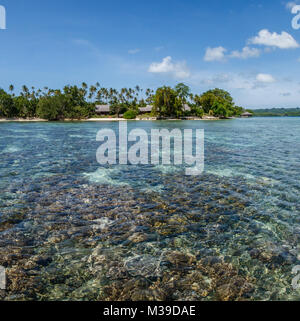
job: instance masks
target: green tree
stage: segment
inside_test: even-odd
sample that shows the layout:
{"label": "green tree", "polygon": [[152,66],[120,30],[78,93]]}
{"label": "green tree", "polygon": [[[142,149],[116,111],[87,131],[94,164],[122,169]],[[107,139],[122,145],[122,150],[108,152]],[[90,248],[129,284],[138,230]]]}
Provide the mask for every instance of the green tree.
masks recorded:
{"label": "green tree", "polygon": [[124,119],[130,119],[128,120],[132,119],[135,119],[137,116],[137,112],[133,110],[128,110],[128,111],[124,113]]}
{"label": "green tree", "polygon": [[230,109],[234,106],[233,99],[230,94],[227,91],[217,88],[216,89],[210,90],[204,93],[200,96],[195,96],[195,101],[197,105],[202,107],[205,113],[209,113],[209,112],[215,104],[216,102],[220,103],[220,101],[224,103],[227,106],[225,107]]}
{"label": "green tree", "polygon": [[233,109],[233,115],[238,116],[239,116],[244,113],[244,108],[239,106],[234,106]]}
{"label": "green tree", "polygon": [[170,87],[163,86],[165,87],[158,88],[154,96],[153,97],[153,113],[160,116],[167,117],[173,116],[177,117],[181,115],[183,111],[183,106],[182,101],[178,96],[177,92],[173,89]]}
{"label": "green tree", "polygon": [[229,92],[226,91],[218,88],[215,88],[215,89],[207,91],[207,93],[210,93],[217,97],[218,97],[224,100],[230,104],[233,105],[233,99]]}
{"label": "green tree", "polygon": [[37,116],[44,119],[51,120],[60,120],[64,118],[64,113],[66,105],[66,99],[64,95],[60,94],[61,95],[50,96],[41,98],[38,104],[37,111]]}
{"label": "green tree", "polygon": [[11,118],[9,117],[14,117],[18,116],[18,112],[16,108],[15,107],[12,97],[2,89],[0,89],[0,116],[2,117],[6,117]]}
{"label": "green tree", "polygon": [[21,95],[14,98],[14,103],[15,107],[17,110],[19,117],[25,118],[28,117],[34,117],[36,112],[37,99],[36,101],[32,101]]}
{"label": "green tree", "polygon": [[[81,87],[66,85],[62,90],[45,87],[43,90],[32,87],[22,86],[22,92],[18,95],[14,95],[14,86],[10,84],[9,88],[10,94],[0,88],[0,117],[39,117],[51,120],[58,120],[67,118],[74,119],[87,118],[95,115],[95,104],[111,104],[111,114],[119,115],[130,111],[129,115],[138,114],[138,108],[147,104],[153,104],[153,114],[163,117],[181,117],[184,115],[195,115],[201,117],[206,113],[220,117],[238,116],[244,112],[243,107],[235,106],[231,95],[226,91],[218,88],[205,92],[201,96],[192,94],[189,87],[182,83],[177,84],[174,89],[166,86],[157,89],[155,93],[151,88],[144,91],[138,86],[134,88],[121,88],[119,91],[113,88],[101,88],[99,82],[94,86],[89,86],[83,82]],[[190,101],[191,111],[184,111],[183,105]]]}
{"label": "green tree", "polygon": [[112,104],[111,105],[111,109],[110,107],[111,113],[112,115],[116,115],[119,119],[120,115],[120,114],[125,113],[128,109],[128,105],[124,103],[120,103],[116,101]]}
{"label": "green tree", "polygon": [[9,90],[11,93],[12,97],[14,97],[14,92],[13,94],[14,90],[14,86],[12,84],[9,86]]}
{"label": "green tree", "polygon": [[201,108],[195,105],[193,106],[192,106],[191,110],[191,114],[196,116],[202,118],[204,114],[204,110]]}
{"label": "green tree", "polygon": [[227,118],[229,114],[229,111],[228,106],[221,98],[217,100],[216,100],[213,106],[212,107],[212,111],[214,116],[223,118]]}
{"label": "green tree", "polygon": [[187,98],[190,97],[190,88],[186,85],[184,83],[180,83],[175,86],[175,90],[177,94],[181,99],[183,103],[185,103],[187,102]]}
{"label": "green tree", "polygon": [[209,112],[214,104],[216,100],[216,96],[211,93],[207,92],[198,97],[196,94],[195,99],[194,97],[197,106],[202,108],[203,109],[205,113],[209,113]]}

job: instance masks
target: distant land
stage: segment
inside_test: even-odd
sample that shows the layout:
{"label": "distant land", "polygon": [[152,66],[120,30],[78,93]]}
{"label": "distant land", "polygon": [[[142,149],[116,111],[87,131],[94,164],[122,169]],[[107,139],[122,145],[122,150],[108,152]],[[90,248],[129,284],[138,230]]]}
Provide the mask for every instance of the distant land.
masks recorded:
{"label": "distant land", "polygon": [[260,109],[252,110],[254,116],[261,117],[272,117],[276,116],[280,117],[285,116],[300,116],[300,107],[296,107],[298,108],[280,108],[264,109]]}

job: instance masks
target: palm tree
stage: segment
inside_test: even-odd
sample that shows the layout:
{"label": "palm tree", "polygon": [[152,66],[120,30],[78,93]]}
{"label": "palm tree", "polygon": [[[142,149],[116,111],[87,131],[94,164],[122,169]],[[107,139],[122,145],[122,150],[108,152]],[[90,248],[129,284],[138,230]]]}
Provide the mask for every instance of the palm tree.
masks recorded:
{"label": "palm tree", "polygon": [[26,85],[23,85],[22,88],[22,92],[23,90],[22,94],[23,96],[28,97],[29,93],[29,90]]}
{"label": "palm tree", "polygon": [[81,91],[82,95],[85,97],[87,94],[87,90],[88,86],[84,81],[81,86],[82,86]]}
{"label": "palm tree", "polygon": [[92,99],[97,90],[97,87],[96,87],[92,85],[91,87],[90,85],[89,94],[88,98],[91,99]]}
{"label": "palm tree", "polygon": [[102,88],[101,88],[97,91],[96,98],[97,102],[101,103],[102,102],[102,98],[103,94]]}
{"label": "palm tree", "polygon": [[14,86],[11,84],[9,87],[9,91],[10,91],[12,96],[14,97],[16,95],[12,92],[14,91]]}
{"label": "palm tree", "polygon": [[149,88],[147,88],[145,94],[146,92],[146,99],[147,103],[151,103],[154,91]]}
{"label": "palm tree", "polygon": [[107,89],[108,88],[103,88],[103,95],[106,103],[107,105],[109,97],[109,93]]}
{"label": "palm tree", "polygon": [[122,104],[127,100],[123,97],[126,95],[127,89],[128,88],[122,88],[120,94],[120,95],[119,97],[121,102]]}
{"label": "palm tree", "polygon": [[137,98],[139,98],[140,91],[140,87],[137,85],[135,88],[135,93]]}

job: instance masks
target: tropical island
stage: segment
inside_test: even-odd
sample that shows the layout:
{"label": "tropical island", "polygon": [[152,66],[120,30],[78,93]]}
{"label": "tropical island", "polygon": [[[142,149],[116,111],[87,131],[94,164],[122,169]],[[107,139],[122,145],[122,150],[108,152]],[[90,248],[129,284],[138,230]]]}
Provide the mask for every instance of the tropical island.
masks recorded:
{"label": "tropical island", "polygon": [[236,106],[232,97],[229,92],[218,88],[211,90],[199,95],[192,93],[189,87],[182,83],[177,84],[174,88],[167,86],[160,87],[155,92],[151,89],[146,89],[145,91],[138,86],[134,88],[123,88],[119,90],[101,87],[99,83],[89,86],[84,82],[80,87],[68,85],[63,88],[63,90],[44,87],[43,90],[32,87],[30,89],[24,85],[21,92],[17,95],[14,92],[14,86],[10,85],[7,93],[4,89],[0,89],[0,119],[38,120],[57,121],[69,120],[112,119],[112,117],[128,119],[224,119],[243,116],[252,116],[242,107]]}
{"label": "tropical island", "polygon": [[297,108],[282,108],[262,109],[257,109],[253,111],[253,116],[258,117],[299,117],[300,115],[300,109],[299,107]]}

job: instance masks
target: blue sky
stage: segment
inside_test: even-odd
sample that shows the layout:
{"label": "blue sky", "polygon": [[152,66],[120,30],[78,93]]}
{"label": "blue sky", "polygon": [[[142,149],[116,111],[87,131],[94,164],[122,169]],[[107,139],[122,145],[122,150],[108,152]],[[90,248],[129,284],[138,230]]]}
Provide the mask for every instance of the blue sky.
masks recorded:
{"label": "blue sky", "polygon": [[0,87],[7,89],[12,82],[18,90],[24,83],[28,86],[59,88],[66,84],[80,84],[84,81],[90,84],[99,81],[102,86],[119,88],[139,85],[144,88],[155,88],[161,85],[173,85],[178,82],[183,82],[190,86],[196,94],[211,88],[219,87],[230,91],[238,104],[249,108],[270,107],[300,107],[300,30],[293,29],[291,22],[295,16],[291,12],[291,8],[298,3],[279,0],[254,1],[234,0],[212,0],[208,1],[192,0],[108,0],[65,1],[7,0],[0,0],[0,4],[6,8],[7,22],[7,30],[0,30],[1,49],[0,54]]}

